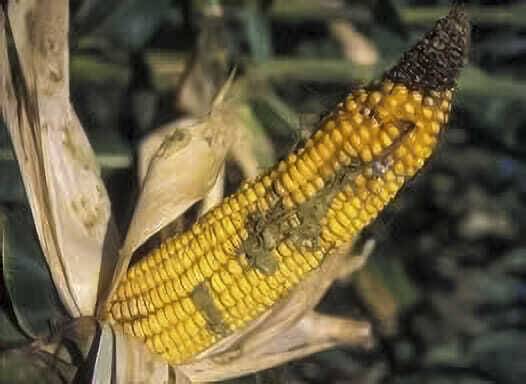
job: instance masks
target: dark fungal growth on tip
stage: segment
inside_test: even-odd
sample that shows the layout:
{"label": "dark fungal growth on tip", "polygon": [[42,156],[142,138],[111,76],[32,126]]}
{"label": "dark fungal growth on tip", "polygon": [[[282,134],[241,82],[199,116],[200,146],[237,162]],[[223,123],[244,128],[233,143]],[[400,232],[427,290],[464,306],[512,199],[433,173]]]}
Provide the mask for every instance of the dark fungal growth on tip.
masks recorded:
{"label": "dark fungal growth on tip", "polygon": [[468,18],[462,6],[454,6],[446,17],[439,20],[433,29],[426,34],[419,42],[403,55],[399,63],[385,74],[384,78],[397,83],[402,83],[411,89],[418,90],[431,90],[440,91],[454,87],[456,78],[467,59],[470,37],[470,26]]}

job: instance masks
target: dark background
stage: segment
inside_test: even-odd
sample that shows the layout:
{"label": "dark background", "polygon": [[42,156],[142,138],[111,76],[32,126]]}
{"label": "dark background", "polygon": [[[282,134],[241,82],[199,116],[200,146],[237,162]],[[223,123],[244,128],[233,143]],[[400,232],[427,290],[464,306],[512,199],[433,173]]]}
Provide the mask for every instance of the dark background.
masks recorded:
{"label": "dark background", "polygon": [[[473,21],[471,60],[460,80],[451,123],[435,156],[415,180],[409,183],[397,199],[366,232],[377,240],[377,246],[366,268],[349,281],[334,286],[320,306],[322,311],[371,320],[377,344],[369,351],[342,347],[266,372],[239,380],[248,383],[278,382],[301,383],[526,383],[526,245],[523,235],[526,223],[526,26],[526,1],[467,1],[467,9]],[[201,116],[207,113],[211,95],[225,80],[231,68],[237,67],[239,79],[249,85],[245,103],[248,115],[247,132],[267,136],[273,146],[256,157],[262,169],[283,156],[309,132],[323,113],[355,87],[379,75],[438,18],[446,14],[450,1],[269,0],[265,1],[76,0],[71,3],[71,82],[73,103],[97,153],[121,229],[124,233],[136,199],[136,148],[141,139],[159,125],[187,115]],[[0,204],[24,204],[24,197],[4,131],[0,131]],[[233,192],[244,176],[232,159],[227,170],[228,190]],[[357,32],[366,45],[355,45]]]}

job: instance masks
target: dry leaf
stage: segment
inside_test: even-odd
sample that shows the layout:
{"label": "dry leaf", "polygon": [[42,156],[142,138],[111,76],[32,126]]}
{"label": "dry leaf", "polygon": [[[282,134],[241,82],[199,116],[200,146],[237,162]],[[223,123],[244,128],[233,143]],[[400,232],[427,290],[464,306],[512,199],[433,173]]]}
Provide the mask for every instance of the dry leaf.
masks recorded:
{"label": "dry leaf", "polygon": [[[1,19],[0,54],[0,102],[3,118],[6,122],[20,167],[39,238],[54,281],[64,305],[72,316],[93,315],[97,301],[102,254],[115,255],[119,240],[116,229],[110,219],[111,213],[110,203],[96,164],[94,153],[70,103],[69,96],[69,74],[68,41],[69,9],[67,0],[45,1],[9,2],[8,11],[9,19],[2,13]],[[9,20],[15,47],[8,46],[9,33],[4,34]]]}
{"label": "dry leaf", "polygon": [[144,178],[141,191],[124,245],[119,256],[119,264],[115,272],[113,287],[117,283],[125,271],[134,252],[152,236],[174,221],[190,207],[207,196],[216,183],[218,176],[223,168],[226,155],[237,134],[241,121],[237,114],[237,106],[233,103],[223,102],[224,95],[232,80],[231,79],[220,93],[208,117],[192,125],[180,127],[177,123],[160,128],[162,142],[153,156],[151,154],[157,145],[155,137],[148,145],[149,149],[144,151],[145,159],[141,161],[144,170],[150,158]]}
{"label": "dry leaf", "polygon": [[330,23],[330,29],[332,36],[340,42],[345,58],[354,63],[362,65],[373,65],[377,63],[379,58],[379,54],[377,49],[373,43],[365,36],[355,29],[353,25],[349,21],[343,20],[338,20]]}
{"label": "dry leaf", "polygon": [[152,354],[147,348],[145,344],[138,340],[125,335],[119,328],[114,328],[115,342],[115,348],[114,355],[115,363],[114,367],[116,380],[115,384],[147,384],[168,383],[169,373],[169,369],[168,364]]}

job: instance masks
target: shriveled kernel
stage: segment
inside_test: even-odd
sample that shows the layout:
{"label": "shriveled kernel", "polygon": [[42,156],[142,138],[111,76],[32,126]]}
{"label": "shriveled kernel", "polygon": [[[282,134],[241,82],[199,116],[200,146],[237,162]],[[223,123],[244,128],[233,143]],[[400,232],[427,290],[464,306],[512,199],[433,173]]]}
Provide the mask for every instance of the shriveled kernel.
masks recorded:
{"label": "shriveled kernel", "polygon": [[371,107],[373,107],[380,102],[382,98],[382,94],[380,92],[376,91],[370,94],[368,98],[368,102]]}

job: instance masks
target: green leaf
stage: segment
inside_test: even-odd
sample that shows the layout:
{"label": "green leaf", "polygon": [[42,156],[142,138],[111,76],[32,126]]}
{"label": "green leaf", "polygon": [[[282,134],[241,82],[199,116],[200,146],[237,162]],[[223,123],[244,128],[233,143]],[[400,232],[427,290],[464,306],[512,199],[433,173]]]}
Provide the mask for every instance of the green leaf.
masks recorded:
{"label": "green leaf", "polygon": [[16,323],[16,320],[13,315],[9,313],[8,308],[0,308],[0,345],[4,348],[9,348],[27,343],[28,339],[20,328]]}
{"label": "green leaf", "polygon": [[526,335],[518,330],[505,330],[487,334],[482,337],[476,339],[470,347],[469,355],[474,365],[482,371],[495,378],[495,382],[515,384],[524,383],[526,379],[526,366],[524,363],[524,357],[526,353]]}
{"label": "green leaf", "polygon": [[60,384],[64,383],[65,379],[60,371],[53,362],[49,362],[48,359],[44,359],[40,358],[40,353],[29,353],[20,351],[0,352],[0,383],[19,384]]}
{"label": "green leaf", "polygon": [[256,1],[251,1],[244,11],[242,15],[244,23],[245,32],[251,52],[253,58],[259,62],[269,59],[272,55],[272,46],[270,28],[269,23],[267,18]]}
{"label": "green leaf", "polygon": [[50,335],[55,325],[65,320],[65,314],[62,308],[52,281],[51,276],[34,233],[34,227],[28,212],[21,209],[12,210],[2,209],[0,213],[1,230],[0,235],[2,239],[2,254],[3,276],[5,284],[18,324],[28,336],[36,338]]}
{"label": "green leaf", "polygon": [[390,31],[407,40],[408,32],[402,20],[399,12],[396,6],[393,1],[389,0],[377,0],[372,3],[372,11],[376,22],[382,25]]}
{"label": "green leaf", "polygon": [[144,47],[147,42],[157,31],[162,22],[169,12],[170,8],[170,0],[164,0],[146,1],[140,0],[128,0],[130,1],[121,2],[113,14],[108,18],[99,32],[108,37],[115,43],[120,46],[132,50],[138,50]]}

